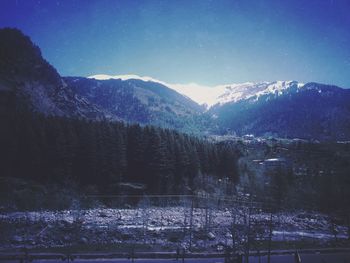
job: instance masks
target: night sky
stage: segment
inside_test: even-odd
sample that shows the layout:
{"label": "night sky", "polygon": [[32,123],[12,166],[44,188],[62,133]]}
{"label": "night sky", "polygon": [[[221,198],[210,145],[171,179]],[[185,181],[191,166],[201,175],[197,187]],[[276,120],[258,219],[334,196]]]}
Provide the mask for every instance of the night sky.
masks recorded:
{"label": "night sky", "polygon": [[189,0],[110,1],[106,0],[70,0],[64,1],[0,0],[0,27],[18,27],[40,47],[45,58],[64,76],[87,76],[95,74],[132,74],[145,75],[171,83],[187,83],[192,82],[207,85],[253,81],[296,80],[303,82],[313,81],[350,87],[350,1],[346,0],[233,0],[229,1]]}

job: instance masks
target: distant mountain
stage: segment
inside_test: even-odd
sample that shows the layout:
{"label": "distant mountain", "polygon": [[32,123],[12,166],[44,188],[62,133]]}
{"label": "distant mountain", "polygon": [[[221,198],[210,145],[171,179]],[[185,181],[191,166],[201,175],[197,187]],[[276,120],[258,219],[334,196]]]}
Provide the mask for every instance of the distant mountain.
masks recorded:
{"label": "distant mountain", "polygon": [[206,120],[203,114],[204,108],[200,106],[190,99],[159,83],[151,81],[147,81],[135,78],[125,79],[110,79],[102,80],[91,78],[65,77],[64,81],[68,84],[68,88],[80,97],[85,98],[94,104],[98,106],[113,116],[115,116],[127,122],[135,122],[145,124],[150,124],[163,127],[178,129],[184,131],[197,133],[203,130]]}
{"label": "distant mountain", "polygon": [[209,111],[221,133],[233,132],[239,135],[248,134],[253,134],[257,136],[267,135],[283,137],[328,140],[348,140],[350,137],[350,90],[344,89],[334,86],[315,83],[308,83],[302,86],[295,82],[290,82],[279,88],[275,84],[267,86],[268,88],[244,99],[234,100],[228,103],[215,105]]}
{"label": "distant mountain", "polygon": [[205,107],[210,106],[216,102],[216,97],[222,93],[224,89],[217,89],[213,87],[199,85],[195,83],[181,84],[174,84],[166,82],[147,76],[141,76],[133,74],[121,75],[98,74],[87,77],[92,78],[100,80],[105,80],[116,79],[125,80],[136,79],[146,81],[150,81],[158,83],[163,85],[191,99],[200,105],[205,105]]}
{"label": "distant mountain", "polygon": [[[282,94],[284,90],[288,89],[294,86],[300,87],[304,85],[303,83],[299,83],[296,81],[280,81],[268,82],[251,82],[219,85],[211,87],[207,86],[199,85],[195,83],[185,84],[172,84],[161,82],[165,85],[190,98],[200,104],[205,105],[208,109],[218,104],[222,105],[227,103],[236,102],[240,100],[247,99],[254,96],[259,96],[270,93],[277,94]],[[149,77],[141,77],[144,78],[151,78]]]}
{"label": "distant mountain", "polygon": [[253,83],[249,82],[240,84],[222,85],[214,88],[223,90],[222,93],[217,96],[215,103],[211,106],[222,105],[228,103],[233,103],[251,98],[257,99],[261,96],[270,94],[275,95],[282,95],[287,91],[294,90],[304,85],[295,81],[276,81],[274,82],[267,82]]}
{"label": "distant mountain", "polygon": [[[96,75],[89,78],[77,77],[61,77],[54,68],[42,56],[39,48],[32,43],[30,39],[17,29],[0,29],[0,115],[6,114],[14,110],[29,110],[47,115],[64,116],[71,118],[83,118],[93,120],[117,120],[133,123],[149,124],[197,134],[220,134],[235,133],[239,135],[252,134],[258,136],[267,135],[283,137],[328,140],[350,140],[350,90],[342,89],[338,87],[314,83],[303,84],[296,81],[283,81],[222,85],[214,87],[201,86],[196,84],[170,84],[148,77],[142,77],[135,75]],[[204,102],[208,107],[199,105]]]}

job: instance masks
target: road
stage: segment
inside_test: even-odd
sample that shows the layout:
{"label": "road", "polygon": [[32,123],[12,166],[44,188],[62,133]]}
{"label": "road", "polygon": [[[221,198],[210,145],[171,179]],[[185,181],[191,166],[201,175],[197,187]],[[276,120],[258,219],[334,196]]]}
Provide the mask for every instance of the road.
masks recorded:
{"label": "road", "polygon": [[[330,254],[301,254],[301,262],[304,263],[350,263],[350,253],[334,253]],[[125,259],[90,259],[92,260],[75,259],[72,263],[113,263],[131,263],[133,260]],[[183,260],[167,259],[135,259],[134,262],[137,263],[181,263]],[[293,255],[275,255],[271,257],[271,263],[295,263]],[[184,262],[187,263],[224,263],[224,259],[220,258],[198,259],[192,258],[194,259],[185,259]],[[261,258],[260,262],[258,257],[251,257],[248,263],[267,263],[267,256]],[[55,260],[33,260],[32,263],[61,263],[67,261]],[[0,263],[19,263],[19,260],[0,260]]]}

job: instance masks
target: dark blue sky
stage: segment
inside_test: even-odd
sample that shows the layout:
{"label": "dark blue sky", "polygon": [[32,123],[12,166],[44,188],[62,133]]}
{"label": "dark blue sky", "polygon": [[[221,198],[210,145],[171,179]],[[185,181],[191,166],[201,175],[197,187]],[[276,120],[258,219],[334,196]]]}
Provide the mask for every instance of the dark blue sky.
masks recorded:
{"label": "dark blue sky", "polygon": [[77,75],[86,76],[99,73],[112,74],[130,74],[147,75],[171,83],[181,83],[194,82],[204,85],[211,85],[237,82],[271,80],[298,80],[303,82],[312,81],[334,84],[345,87],[350,87],[350,0],[240,0],[222,1],[192,0],[144,0],[140,1],[76,0],[59,1],[51,0],[0,0],[0,27],[9,26],[18,28],[31,37],[34,42],[39,45],[45,58],[58,69],[62,75]]}

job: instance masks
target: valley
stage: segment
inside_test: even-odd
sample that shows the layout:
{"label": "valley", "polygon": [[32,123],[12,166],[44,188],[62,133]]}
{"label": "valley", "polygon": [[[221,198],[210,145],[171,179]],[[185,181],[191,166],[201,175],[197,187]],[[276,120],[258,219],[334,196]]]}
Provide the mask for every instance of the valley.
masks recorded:
{"label": "valley", "polygon": [[[170,84],[148,77],[133,75],[114,76],[102,75],[87,77],[72,76],[63,77],[43,57],[39,48],[18,29],[0,29],[0,191],[0,226],[3,231],[0,241],[1,251],[21,249],[39,250],[82,249],[94,250],[102,246],[124,252],[134,248],[153,251],[174,251],[178,249],[199,252],[222,252],[229,248],[245,253],[268,249],[349,247],[350,156],[350,91],[336,86],[310,82],[306,84],[294,81],[251,82],[205,87],[195,84]],[[207,94],[193,95],[198,88],[203,88]]]}

